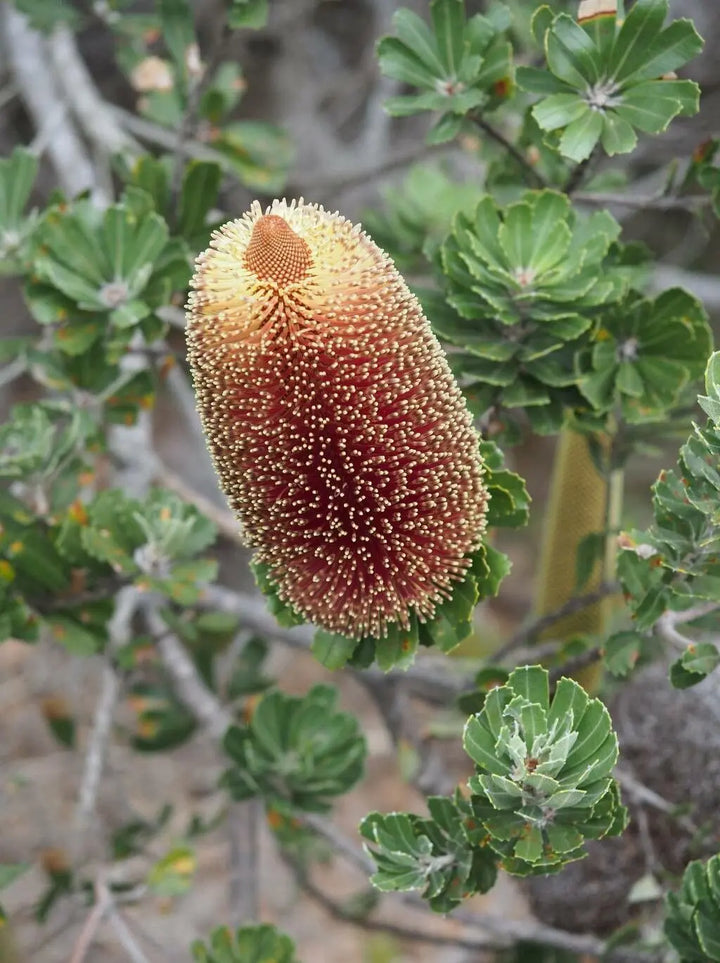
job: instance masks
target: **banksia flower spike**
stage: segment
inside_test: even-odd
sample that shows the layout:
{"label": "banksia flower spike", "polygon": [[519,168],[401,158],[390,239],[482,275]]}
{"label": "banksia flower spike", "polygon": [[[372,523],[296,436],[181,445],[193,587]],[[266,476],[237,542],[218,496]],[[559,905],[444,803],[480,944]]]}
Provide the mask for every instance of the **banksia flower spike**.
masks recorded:
{"label": "banksia flower spike", "polygon": [[214,233],[210,248],[198,258],[189,305],[188,346],[200,413],[222,486],[279,598],[309,621],[350,638],[383,637],[392,623],[407,628],[413,616],[426,621],[467,571],[484,529],[487,498],[477,438],[460,392],[422,310],[389,259],[358,227],[316,205],[276,200],[264,215],[259,205]]}

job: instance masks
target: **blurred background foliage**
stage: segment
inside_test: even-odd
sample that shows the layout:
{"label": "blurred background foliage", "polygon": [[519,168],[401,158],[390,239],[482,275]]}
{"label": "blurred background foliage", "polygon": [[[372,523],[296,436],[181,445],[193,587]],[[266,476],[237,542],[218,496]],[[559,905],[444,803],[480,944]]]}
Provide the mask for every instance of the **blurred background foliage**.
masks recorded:
{"label": "blurred background foliage", "polygon": [[[582,92],[600,78],[575,22],[577,3],[555,0],[533,22],[534,0],[466,2],[414,2],[402,14],[390,0],[234,0],[225,4],[17,1],[0,7],[0,267],[2,296],[0,470],[0,615],[3,716],[0,883],[21,956],[6,936],[0,958],[78,959],[91,903],[104,908],[103,959],[152,958],[191,952],[210,963],[296,959],[291,941],[270,926],[213,929],[269,915],[297,935],[300,957],[368,960],[467,959],[491,952],[471,926],[464,949],[452,925],[433,924],[442,949],[420,948],[412,909],[395,902],[384,918],[373,915],[381,891],[416,889],[440,913],[480,892],[480,910],[505,920],[491,946],[515,961],[574,959],[627,943],[633,959],[673,959],[662,934],[663,894],[672,889],[665,931],[685,959],[717,958],[717,860],[692,864],[677,888],[688,858],[717,852],[717,533],[719,373],[708,370],[703,419],[695,401],[720,304],[717,231],[720,24],[706,3],[670,3],[670,16],[691,16],[706,42],[703,54],[690,26],[674,27],[672,57],[642,44],[622,70],[621,111],[589,115]],[[184,367],[183,306],[193,261],[214,228],[261,198],[303,196],[358,220],[393,257],[424,304],[485,437],[494,533],[462,585],[429,626],[414,627],[422,656],[403,693],[393,675],[342,676],[340,710],[324,672],[306,658],[313,633],[298,629],[258,572],[280,630],[256,594],[234,521],[227,515],[198,428]],[[606,547],[623,527],[618,573],[630,605],[589,631],[565,634],[529,620],[554,441],[569,413],[608,485],[624,470],[625,500],[562,559],[577,593],[603,590],[596,573],[615,578]],[[316,634],[312,651],[327,667],[409,664],[406,648]],[[341,815],[361,877],[353,892],[329,859],[348,841],[317,815],[359,781],[365,765],[369,775]],[[556,687],[557,668],[601,659],[609,670],[601,693],[612,713],[569,681]],[[499,863],[520,876],[555,869],[585,852],[591,855],[550,880],[493,889]],[[544,670],[509,672],[547,642],[553,702]],[[626,817],[611,770],[619,741],[625,769],[617,773],[633,821],[618,839]],[[424,648],[449,649],[468,635],[458,659],[443,669]],[[327,922],[304,892],[340,922],[319,945],[311,930]],[[658,36],[665,4],[641,2]],[[464,739],[477,773],[458,747],[467,713],[477,713]],[[377,866],[357,848],[360,818]],[[505,575],[502,594],[472,617],[478,597],[495,596]],[[564,814],[548,836],[547,806]],[[696,686],[691,719],[681,690]],[[208,746],[226,730],[224,758]],[[365,925],[360,936],[346,936],[348,919]],[[570,69],[562,50],[584,47]],[[450,792],[470,777],[471,798]],[[277,841],[281,857],[257,853]],[[693,80],[704,90],[697,116]]]}

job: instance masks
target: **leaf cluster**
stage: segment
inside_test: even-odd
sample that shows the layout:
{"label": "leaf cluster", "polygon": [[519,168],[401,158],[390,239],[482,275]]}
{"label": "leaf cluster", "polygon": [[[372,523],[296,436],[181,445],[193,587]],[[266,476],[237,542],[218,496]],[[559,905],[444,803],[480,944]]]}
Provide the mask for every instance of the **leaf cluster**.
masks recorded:
{"label": "leaf cluster", "polygon": [[691,862],[686,868],[678,891],[667,895],[666,907],[665,934],[680,956],[683,963],[704,963],[708,961],[720,961],[720,855],[716,855],[704,863],[699,860]]}
{"label": "leaf cluster", "polygon": [[469,782],[474,813],[489,835],[489,845],[502,859],[502,865],[510,872],[520,875],[555,872],[568,862],[584,856],[583,841],[621,833],[627,817],[611,774],[619,752],[608,711],[599,699],[590,699],[578,683],[562,677],[550,701],[547,671],[537,666],[514,669],[505,684],[490,691],[479,714],[467,720],[463,746],[477,766],[477,773]]}
{"label": "leaf cluster", "polygon": [[[692,434],[680,450],[677,471],[662,471],[653,488],[653,524],[645,531],[630,530],[622,535],[618,571],[627,595],[637,629],[648,631],[667,610],[682,611],[698,604],[709,605],[710,611],[700,626],[706,632],[717,628],[717,614],[711,610],[720,597],[720,518],[718,514],[718,501],[720,497],[720,428],[716,420],[720,414],[719,354],[711,355],[706,374],[706,395],[699,400],[711,416],[705,426],[695,425]],[[698,683],[720,663],[720,653],[713,642],[692,643],[672,667],[671,680],[676,687],[685,688]]]}
{"label": "leaf cluster", "polygon": [[608,155],[631,152],[637,144],[636,130],[656,134],[665,130],[676,115],[692,115],[698,111],[699,87],[693,81],[677,79],[674,72],[699,53],[703,43],[689,20],[676,20],[664,28],[668,7],[668,0],[637,0],[625,18],[620,0],[605,5],[601,12],[574,19],[565,12],[555,16],[549,6],[542,6],[535,13],[532,26],[537,42],[543,46],[548,70],[531,67],[518,67],[517,80],[523,89],[543,97],[533,108],[534,118],[543,130],[556,134],[559,153],[577,162],[587,159],[599,142]]}
{"label": "leaf cluster", "polygon": [[429,298],[426,307],[439,337],[460,349],[451,356],[454,369],[464,376],[465,392],[474,411],[481,413],[493,404],[512,409],[525,408],[535,431],[556,431],[563,419],[564,407],[581,407],[574,361],[580,337],[586,334],[603,307],[619,300],[627,287],[627,274],[609,255],[619,233],[620,227],[606,211],[579,222],[566,195],[547,190],[527,192],[517,201],[501,209],[488,195],[480,201],[472,214],[457,214],[451,231],[437,253],[436,267],[443,294]]}
{"label": "leaf cluster", "polygon": [[348,791],[361,778],[367,746],[354,716],[335,710],[337,691],[333,687],[316,685],[303,697],[289,696],[275,689],[261,698],[246,726],[231,726],[224,737],[224,748],[234,764],[223,776],[222,783],[235,800],[261,796],[267,804],[282,812],[295,808],[310,812],[325,812],[330,808],[332,798]]}
{"label": "leaf cluster", "polygon": [[371,845],[368,849],[377,864],[377,871],[371,878],[372,884],[381,891],[399,891],[418,890],[436,912],[447,913],[472,894],[486,892],[494,885],[497,874],[497,857],[492,850],[483,844],[484,830],[478,828],[470,803],[458,791],[453,798],[434,796],[427,798],[429,817],[425,818],[409,813],[370,814],[360,824],[360,833]]}
{"label": "leaf cluster", "polygon": [[607,710],[599,699],[591,699],[573,679],[561,678],[551,701],[546,669],[527,665],[511,672],[503,684],[490,689],[479,712],[468,719],[464,734],[464,747],[478,768],[469,781],[469,800],[457,793],[453,799],[437,797],[428,800],[430,819],[402,813],[368,815],[360,831],[375,846],[370,850],[378,869],[371,882],[381,890],[420,889],[434,908],[443,912],[464,898],[492,886],[497,865],[518,876],[558,872],[566,863],[584,857],[584,840],[619,834],[626,826],[627,812],[620,803],[618,786],[611,775],[619,750]]}
{"label": "leaf cluster", "polygon": [[423,111],[441,111],[441,118],[426,137],[427,143],[441,143],[454,137],[462,127],[464,116],[473,109],[493,110],[507,96],[512,84],[511,47],[504,35],[510,20],[498,6],[487,16],[478,14],[466,20],[463,0],[432,0],[430,5],[431,27],[418,15],[407,9],[399,9],[393,17],[394,37],[385,37],[379,42],[377,50],[381,70],[388,76],[419,89],[420,93],[404,94],[385,101],[385,109],[394,116],[404,116]]}
{"label": "leaf cluster", "polygon": [[211,933],[209,943],[195,941],[191,947],[194,963],[298,963],[293,942],[289,937],[268,924],[245,926],[233,932],[229,927],[218,927]]}

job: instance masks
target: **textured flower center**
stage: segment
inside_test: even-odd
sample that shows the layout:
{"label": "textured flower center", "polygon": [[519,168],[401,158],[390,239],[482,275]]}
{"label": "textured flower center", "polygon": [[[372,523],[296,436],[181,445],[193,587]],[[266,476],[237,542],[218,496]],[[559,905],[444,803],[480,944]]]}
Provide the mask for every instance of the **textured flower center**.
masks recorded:
{"label": "textured flower center", "polygon": [[519,267],[515,269],[514,275],[515,279],[520,286],[524,288],[528,287],[533,284],[536,276],[536,273],[534,269],[530,267]]}
{"label": "textured flower center", "polygon": [[599,82],[588,89],[586,96],[586,100],[589,106],[594,110],[603,111],[614,105],[617,91],[617,86],[613,80],[606,80]]}
{"label": "textured flower center", "polygon": [[245,255],[245,266],[260,279],[274,282],[282,286],[303,280],[313,262],[307,242],[292,229],[285,219],[278,215],[268,214],[259,218],[255,224]]}
{"label": "textured flower center", "polygon": [[109,308],[116,308],[126,303],[129,298],[129,290],[127,285],[122,281],[107,282],[100,290],[99,295],[101,302]]}
{"label": "textured flower center", "polygon": [[618,360],[623,361],[635,361],[638,356],[639,343],[637,338],[631,337],[626,340],[619,345],[617,350]]}
{"label": "textured flower center", "polygon": [[465,84],[454,78],[450,79],[439,79],[436,83],[436,89],[438,93],[449,97],[462,92],[465,88]]}

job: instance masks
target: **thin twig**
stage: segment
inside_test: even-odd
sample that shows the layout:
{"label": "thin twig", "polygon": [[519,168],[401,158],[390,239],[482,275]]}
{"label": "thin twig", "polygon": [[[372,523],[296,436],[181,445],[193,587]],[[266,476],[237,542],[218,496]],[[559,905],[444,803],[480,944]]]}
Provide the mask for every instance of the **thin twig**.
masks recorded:
{"label": "thin twig", "polygon": [[506,138],[504,134],[492,125],[480,114],[476,112],[470,112],[467,116],[472,121],[492,139],[511,155],[537,186],[542,187],[548,186],[543,176],[535,168],[521,151]]}
{"label": "thin twig", "polygon": [[10,383],[24,373],[27,367],[27,363],[24,358],[17,358],[0,368],[0,389]]}
{"label": "thin twig", "polygon": [[549,680],[551,687],[554,687],[563,676],[571,676],[575,673],[597,662],[602,658],[603,652],[601,647],[595,646],[567,660],[562,665],[551,668]]}
{"label": "thin twig", "polygon": [[517,649],[531,644],[549,628],[567,616],[577,613],[618,592],[620,587],[618,583],[602,583],[593,591],[571,598],[556,610],[536,619],[513,635],[510,640],[495,653],[493,658],[498,661],[506,657]]}
{"label": "thin twig", "polygon": [[150,963],[148,958],[139,945],[125,920],[117,908],[111,903],[110,909],[108,915],[108,921],[114,930],[118,940],[132,963]]}
{"label": "thin twig", "polygon": [[245,546],[239,522],[231,512],[216,505],[213,501],[194,489],[183,480],[181,476],[174,472],[166,465],[158,461],[155,473],[155,480],[166,488],[178,495],[189,504],[193,505],[204,515],[213,522],[224,537],[240,545]]}
{"label": "thin twig", "polygon": [[594,147],[590,154],[583,160],[576,164],[570,174],[564,187],[564,192],[568,195],[573,195],[586,178],[597,158],[597,149]]}
{"label": "thin twig", "polygon": [[375,863],[365,853],[362,849],[348,839],[335,825],[325,818],[309,813],[305,813],[299,816],[300,822],[310,829],[327,842],[335,854],[339,853],[349,864],[353,866],[366,876],[375,872]]}
{"label": "thin twig", "polygon": [[280,852],[285,862],[291,870],[300,889],[317,902],[335,919],[369,931],[387,933],[401,939],[412,940],[438,946],[451,946],[455,948],[471,950],[507,948],[511,945],[511,940],[494,939],[488,936],[467,937],[456,933],[448,935],[423,930],[415,926],[405,926],[369,917],[364,917],[351,914],[313,882],[302,868],[285,852]]}
{"label": "thin twig", "polygon": [[642,783],[630,772],[622,766],[617,766],[613,773],[623,789],[631,796],[647,805],[674,818],[678,824],[691,835],[695,835],[699,830],[697,824],[688,816],[677,812],[678,806],[669,801]]}
{"label": "thin twig", "polygon": [[[115,707],[120,693],[120,682],[117,674],[110,662],[106,661],[103,667],[101,690],[96,706],[75,813],[75,827],[79,837],[96,804]],[[106,658],[110,658],[117,649],[128,641],[131,633],[131,621],[139,603],[139,590],[131,585],[120,589],[117,595],[114,614],[108,626],[109,643]]]}
{"label": "thin twig", "polygon": [[29,26],[25,16],[8,3],[0,5],[0,21],[7,55],[19,93],[40,135],[52,128],[52,135],[47,138],[46,148],[60,184],[69,195],[73,196],[91,188],[98,202],[108,200],[98,195],[96,177],[87,152],[72,123],[57,123],[58,116],[64,116],[65,108],[58,100],[56,81],[48,65],[47,47],[41,35]]}
{"label": "thin twig", "polygon": [[259,919],[260,860],[259,855],[259,843],[262,809],[262,801],[258,798],[252,798],[241,802],[233,803],[228,814],[228,827],[230,838],[230,903],[232,918],[237,926]]}
{"label": "thin twig", "polygon": [[616,205],[641,210],[653,209],[662,211],[677,210],[683,210],[691,213],[697,209],[710,206],[713,198],[708,194],[689,195],[682,197],[667,195],[661,193],[652,195],[611,192],[582,192],[578,191],[573,194],[575,202],[596,206],[611,206]]}
{"label": "thin twig", "polygon": [[677,629],[678,625],[689,623],[703,616],[719,610],[720,606],[714,602],[701,603],[683,611],[667,611],[661,615],[655,624],[655,629],[662,638],[678,649],[683,651],[693,643],[693,639],[683,634]]}
{"label": "thin twig", "polygon": [[109,105],[110,110],[124,128],[140,140],[169,151],[174,151],[185,158],[189,157],[218,163],[224,170],[228,170],[230,165],[227,158],[219,152],[195,139],[189,138],[184,140],[182,144],[178,144],[177,132],[133,113],[116,105]]}
{"label": "thin twig", "polygon": [[87,917],[73,948],[69,963],[83,963],[91,947],[101,923],[109,911],[112,902],[109,890],[105,887],[96,886],[96,901]]}
{"label": "thin twig", "polygon": [[110,664],[106,663],[103,668],[100,694],[97,700],[91,733],[89,741],[75,815],[75,825],[79,835],[94,810],[104,764],[104,760],[115,708],[120,693],[120,682],[117,674]]}
{"label": "thin twig", "polygon": [[48,38],[50,60],[60,89],[87,138],[104,154],[125,153],[133,156],[142,152],[140,146],[123,128],[105,100],[100,94],[88,69],[78,50],[74,35],[70,29],[59,25]]}
{"label": "thin twig", "polygon": [[447,144],[440,147],[421,145],[410,150],[399,153],[372,167],[349,174],[334,176],[331,171],[295,180],[296,185],[304,192],[321,191],[323,198],[327,200],[368,183],[376,182],[388,174],[429,157],[440,156],[448,151]]}
{"label": "thin twig", "polygon": [[193,663],[179,639],[169,631],[152,604],[146,606],[145,615],[149,628],[156,638],[157,647],[164,665],[175,683],[180,698],[212,737],[220,739],[233,721],[232,716],[207,688],[198,674]]}
{"label": "thin twig", "polygon": [[[534,942],[577,953],[625,963],[649,963],[658,957],[623,948],[608,949],[604,941],[594,937],[571,933],[531,921],[515,920],[472,913],[459,910],[453,912],[452,919],[465,925],[465,933],[440,934],[436,931],[429,932],[414,926],[405,926],[371,918],[352,915],[312,881],[302,867],[285,852],[280,851],[284,860],[293,873],[300,888],[313,898],[336,919],[347,922],[366,930],[386,932],[402,939],[414,940],[432,945],[444,945],[473,950],[506,948],[518,942]],[[429,909],[418,895],[412,894],[412,907],[426,913]]]}

